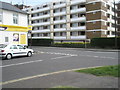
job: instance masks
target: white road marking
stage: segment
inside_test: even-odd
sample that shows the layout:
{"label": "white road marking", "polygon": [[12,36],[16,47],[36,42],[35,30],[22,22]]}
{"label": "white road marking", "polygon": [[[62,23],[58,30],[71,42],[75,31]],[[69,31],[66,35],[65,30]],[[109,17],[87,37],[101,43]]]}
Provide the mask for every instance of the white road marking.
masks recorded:
{"label": "white road marking", "polygon": [[4,85],[13,83],[21,81],[30,80],[31,79],[38,78],[50,75],[60,74],[61,73],[73,71],[87,69],[92,68],[103,67],[101,66],[96,66],[92,67],[82,68],[73,69],[65,70],[54,72],[42,74],[37,75],[33,76],[30,76],[22,78],[11,80],[3,82],[0,82],[0,85]]}
{"label": "white road marking", "polygon": [[98,58],[111,59],[118,59],[114,57],[109,57],[105,56],[107,57],[103,56],[105,57],[101,56],[97,56],[87,55],[80,55],[78,56],[90,57]]}
{"label": "white road marking", "polygon": [[76,54],[71,54],[65,53],[61,53],[57,52],[59,53],[55,52],[48,52],[38,51],[38,53],[42,53],[49,54],[61,55],[72,56],[79,56]]}
{"label": "white road marking", "polygon": [[62,58],[73,57],[71,56],[64,56],[60,57],[50,58],[53,60],[54,59],[58,59]]}
{"label": "white road marking", "polygon": [[1,66],[0,67],[4,68],[7,67],[14,66],[27,64],[32,63],[43,61],[44,60],[36,60],[34,61],[24,62],[20,63],[12,64]]}

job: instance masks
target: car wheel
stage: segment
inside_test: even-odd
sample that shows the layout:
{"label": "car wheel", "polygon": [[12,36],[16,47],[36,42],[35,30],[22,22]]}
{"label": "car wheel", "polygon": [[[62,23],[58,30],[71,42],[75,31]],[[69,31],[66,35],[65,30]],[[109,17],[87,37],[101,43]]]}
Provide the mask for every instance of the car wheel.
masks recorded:
{"label": "car wheel", "polygon": [[28,52],[27,55],[28,57],[32,56],[32,52]]}
{"label": "car wheel", "polygon": [[11,54],[7,54],[6,59],[10,60],[12,57],[12,55]]}

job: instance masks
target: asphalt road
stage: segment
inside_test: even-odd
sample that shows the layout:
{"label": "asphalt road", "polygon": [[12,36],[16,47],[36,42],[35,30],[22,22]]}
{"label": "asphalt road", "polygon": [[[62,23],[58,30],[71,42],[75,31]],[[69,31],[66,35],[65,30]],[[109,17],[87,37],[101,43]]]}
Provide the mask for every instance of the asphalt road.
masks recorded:
{"label": "asphalt road", "polygon": [[[11,60],[6,60],[2,61],[2,66],[1,65],[0,67],[2,67],[2,76],[3,87],[7,86],[7,84],[11,83],[12,85],[12,82],[24,81],[24,79],[30,80],[31,79],[27,77],[33,77],[36,79],[38,74],[40,76],[47,74],[55,74],[52,72],[58,72],[60,71],[73,69],[82,68],[98,66],[113,65],[119,64],[118,63],[118,52],[111,52],[93,51],[89,51],[78,49],[61,48],[51,47],[33,47],[33,49],[37,52],[31,57],[20,57],[14,58]],[[24,87],[24,84],[23,85]]]}

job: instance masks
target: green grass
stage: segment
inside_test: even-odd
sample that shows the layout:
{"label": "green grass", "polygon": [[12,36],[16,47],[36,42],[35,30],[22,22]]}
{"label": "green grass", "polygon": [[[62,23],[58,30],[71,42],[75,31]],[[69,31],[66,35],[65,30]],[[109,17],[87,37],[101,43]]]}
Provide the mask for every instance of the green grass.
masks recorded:
{"label": "green grass", "polygon": [[120,63],[119,65],[109,66],[100,67],[96,68],[85,69],[81,70],[77,70],[76,72],[84,73],[91,74],[98,76],[109,76],[120,77],[120,73],[119,75],[120,69]]}
{"label": "green grass", "polygon": [[83,89],[71,86],[57,86],[49,89],[50,90],[86,90],[88,89]]}

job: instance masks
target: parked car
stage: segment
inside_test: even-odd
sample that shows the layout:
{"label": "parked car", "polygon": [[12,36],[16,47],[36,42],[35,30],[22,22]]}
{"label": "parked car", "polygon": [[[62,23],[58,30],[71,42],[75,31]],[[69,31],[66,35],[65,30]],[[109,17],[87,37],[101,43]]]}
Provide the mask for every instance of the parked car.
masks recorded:
{"label": "parked car", "polygon": [[29,56],[27,57],[33,56],[31,55],[35,52],[33,50],[25,47],[21,45],[18,45],[14,44],[16,45],[12,44],[7,45],[5,44],[0,44],[0,57],[2,57],[2,59],[6,59],[4,58],[9,59],[13,58],[11,57],[22,56]]}

